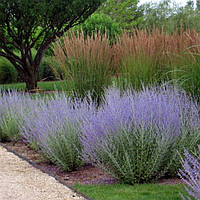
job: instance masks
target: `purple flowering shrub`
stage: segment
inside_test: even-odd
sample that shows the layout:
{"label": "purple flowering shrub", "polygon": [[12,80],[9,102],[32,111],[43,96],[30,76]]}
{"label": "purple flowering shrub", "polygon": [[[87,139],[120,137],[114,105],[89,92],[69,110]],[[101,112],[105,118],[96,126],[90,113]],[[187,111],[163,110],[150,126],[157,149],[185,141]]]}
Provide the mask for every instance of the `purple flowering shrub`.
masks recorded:
{"label": "purple flowering shrub", "polygon": [[45,98],[41,97],[33,97],[21,93],[13,92],[5,93],[1,91],[0,102],[0,140],[11,138],[19,135],[34,147],[49,160],[58,165],[64,170],[69,171],[76,169],[84,163],[91,163],[105,170],[121,181],[130,184],[148,182],[155,180],[164,175],[171,176],[177,175],[178,170],[181,166],[180,155],[183,155],[185,147],[189,151],[195,151],[200,141],[200,113],[199,106],[186,95],[185,92],[171,86],[159,87],[144,88],[140,91],[136,91],[128,90],[123,92],[114,87],[106,90],[102,104],[97,106],[92,102],[90,97],[81,100],[68,98],[64,93],[56,94],[52,97]]}
{"label": "purple flowering shrub", "polygon": [[57,94],[54,98],[42,99],[34,99],[32,102],[31,109],[24,115],[23,119],[23,123],[20,129],[20,133],[29,143],[34,144],[39,151],[41,153],[48,159],[62,168],[63,170],[68,171],[74,170],[82,165],[82,161],[79,155],[82,150],[79,138],[80,132],[80,124],[82,116],[83,115],[87,116],[89,114],[88,109],[88,104],[86,101],[81,103],[77,100],[78,101],[73,102],[63,94],[59,95]]}
{"label": "purple flowering shrub", "polygon": [[200,118],[198,106],[187,97],[185,93],[180,91],[176,88],[168,86],[161,88],[144,88],[141,92],[131,91],[121,92],[117,89],[109,89],[105,94],[104,104],[99,107],[97,113],[84,121],[82,128],[82,134],[81,139],[83,146],[82,156],[84,160],[104,169],[122,182],[131,184],[138,183],[149,182],[164,175],[176,175],[181,165],[178,152],[182,155],[184,148],[195,149],[200,140],[199,127]]}
{"label": "purple flowering shrub", "polygon": [[19,123],[20,123],[22,119],[22,115],[27,103],[30,99],[30,97],[22,94],[20,94],[15,91],[7,91],[9,92],[0,91],[0,141],[7,141],[20,138],[19,137]]}
{"label": "purple flowering shrub", "polygon": [[199,152],[198,151],[198,155],[194,156],[192,155],[187,151],[185,151],[185,159],[186,160],[182,161],[182,169],[179,170],[179,175],[183,181],[186,185],[186,187],[185,188],[188,194],[187,197],[182,196],[184,200],[185,199],[187,198],[189,200],[191,199],[200,200],[200,162],[199,164],[200,156]]}

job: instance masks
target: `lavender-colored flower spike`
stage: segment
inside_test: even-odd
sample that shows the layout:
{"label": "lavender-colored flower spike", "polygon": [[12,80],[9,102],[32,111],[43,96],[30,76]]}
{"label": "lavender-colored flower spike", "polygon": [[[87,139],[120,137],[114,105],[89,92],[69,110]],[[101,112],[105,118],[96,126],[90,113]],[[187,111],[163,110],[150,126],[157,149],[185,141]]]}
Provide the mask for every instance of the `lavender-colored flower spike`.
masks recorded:
{"label": "lavender-colored flower spike", "polygon": [[[192,149],[196,148],[200,139],[199,135],[200,125],[199,107],[186,94],[175,87],[169,86],[155,88],[157,87],[145,88],[141,91],[130,91],[121,92],[116,88],[110,88],[105,93],[104,104],[99,107],[97,112],[83,120],[81,141],[84,149],[82,156],[87,162],[91,162],[103,168],[107,168],[115,176],[131,183],[137,182],[142,182],[144,177],[139,174],[133,175],[137,170],[146,172],[145,163],[152,163],[152,169],[156,167],[156,173],[150,172],[146,176],[146,180],[151,180],[151,178],[159,177],[163,170],[168,175],[175,175],[180,166],[180,160],[177,151],[183,151],[186,144]],[[156,152],[158,158],[154,164],[150,152]],[[116,139],[118,135],[123,137],[121,141]],[[126,158],[127,162],[126,164],[121,161]],[[140,149],[141,155],[139,153],[138,147],[143,148]],[[130,165],[128,169],[124,166]],[[131,181],[129,176],[133,176]],[[153,144],[150,146],[147,144]],[[120,150],[120,144],[122,149]]]}
{"label": "lavender-colored flower spike", "polygon": [[[31,98],[30,96],[15,92],[1,93],[0,98],[0,129],[6,120],[7,116],[17,122],[17,127],[20,135],[30,143],[36,143],[41,151],[57,163],[61,164],[67,170],[73,166],[73,162],[69,165],[67,164],[68,160],[66,155],[74,156],[74,160],[78,161],[80,153],[84,161],[105,166],[110,170],[115,168],[118,176],[128,182],[134,183],[150,180],[161,175],[166,170],[170,169],[169,175],[177,172],[180,167],[179,157],[176,150],[184,152],[185,144],[189,150],[196,148],[200,140],[200,114],[199,107],[183,91],[179,91],[175,86],[157,87],[145,88],[141,91],[134,91],[128,90],[123,92],[116,88],[106,89],[103,103],[96,108],[94,103],[89,102],[90,97],[83,100],[71,99],[62,94],[57,94],[51,98]],[[148,168],[145,167],[147,162]]]}
{"label": "lavender-colored flower spike", "polygon": [[28,101],[29,103],[31,99],[30,96],[20,93],[19,93],[16,91],[10,91],[4,92],[6,91],[0,91],[0,140],[3,139],[7,140],[14,139],[19,137],[18,133],[19,131],[19,124],[21,123],[22,117],[24,114],[25,110],[27,110],[28,105]]}
{"label": "lavender-colored flower spike", "polygon": [[187,186],[185,188],[188,194],[188,196],[186,197],[182,196],[183,199],[187,199],[186,198],[190,200],[192,196],[195,200],[200,200],[200,164],[197,159],[193,156],[187,151],[185,151],[185,159],[182,163],[182,165],[183,169],[179,170],[179,175],[183,181]]}

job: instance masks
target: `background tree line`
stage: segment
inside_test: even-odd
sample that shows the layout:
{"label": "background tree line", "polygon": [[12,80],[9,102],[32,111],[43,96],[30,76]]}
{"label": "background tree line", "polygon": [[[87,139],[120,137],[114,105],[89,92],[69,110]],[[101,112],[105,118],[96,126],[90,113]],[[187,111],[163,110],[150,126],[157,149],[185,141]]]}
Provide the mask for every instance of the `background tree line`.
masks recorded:
{"label": "background tree line", "polygon": [[[155,28],[164,30],[170,33],[183,30],[190,29],[200,30],[200,1],[196,0],[196,4],[191,0],[187,2],[186,6],[180,7],[170,0],[163,0],[159,3],[149,3],[141,5],[139,0],[87,0],[81,9],[79,0],[73,0],[71,5],[63,0],[40,1],[38,0],[31,1],[25,0],[21,1],[11,0],[6,1],[2,0],[0,4],[0,83],[5,80],[13,76],[18,77],[11,80],[18,80],[26,82],[27,90],[32,90],[37,88],[37,81],[46,77],[41,74],[41,65],[45,67],[42,71],[47,74],[49,67],[48,62],[41,62],[46,60],[45,56],[51,56],[52,52],[49,48],[56,38],[61,37],[69,32],[69,30],[84,31],[85,37],[92,36],[95,31],[99,31],[102,35],[106,33],[112,45],[115,40],[117,35],[121,35],[122,31],[130,32],[134,29],[145,29],[150,31]],[[14,67],[14,68],[6,61],[2,57],[6,58]]]}

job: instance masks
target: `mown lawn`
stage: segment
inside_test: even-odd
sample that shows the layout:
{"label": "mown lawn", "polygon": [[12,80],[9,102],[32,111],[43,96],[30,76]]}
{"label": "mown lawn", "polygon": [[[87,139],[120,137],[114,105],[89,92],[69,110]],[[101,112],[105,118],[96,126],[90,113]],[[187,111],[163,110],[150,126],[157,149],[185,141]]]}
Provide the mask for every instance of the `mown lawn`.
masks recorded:
{"label": "mown lawn", "polygon": [[[64,81],[47,81],[45,82],[38,82],[38,88],[45,91],[52,91],[56,90],[59,91],[66,90],[67,86],[67,83]],[[0,85],[0,89],[6,90],[11,89],[19,90],[21,91],[25,90],[26,86],[25,83],[14,83],[12,84],[2,84]]]}
{"label": "mown lawn", "polygon": [[133,186],[121,184],[107,185],[78,185],[79,184],[75,185],[75,187],[78,191],[84,194],[90,198],[94,200],[180,200],[182,199],[180,194],[186,194],[184,187],[184,185],[180,184],[175,185],[161,184],[147,184],[135,185]]}

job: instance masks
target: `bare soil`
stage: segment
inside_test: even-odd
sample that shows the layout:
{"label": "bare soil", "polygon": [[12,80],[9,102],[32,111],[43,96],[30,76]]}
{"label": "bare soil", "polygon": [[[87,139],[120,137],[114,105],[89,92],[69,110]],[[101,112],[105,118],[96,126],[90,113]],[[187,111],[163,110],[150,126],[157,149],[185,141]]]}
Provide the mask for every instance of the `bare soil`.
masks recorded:
{"label": "bare soil", "polygon": [[[74,187],[74,184],[111,184],[118,183],[118,181],[114,178],[100,169],[96,167],[91,165],[87,165],[83,166],[75,171],[69,172],[63,172],[61,168],[53,164],[41,157],[39,153],[32,149],[30,147],[27,143],[22,140],[20,140],[16,142],[9,142],[3,143],[4,146],[10,149],[20,155],[24,157],[33,163],[34,163],[35,167],[40,169],[44,172],[53,174],[53,176],[70,186]],[[169,178],[171,179],[165,178],[163,178],[159,180],[158,181],[159,184],[179,184],[183,182],[180,179],[176,178]]]}

